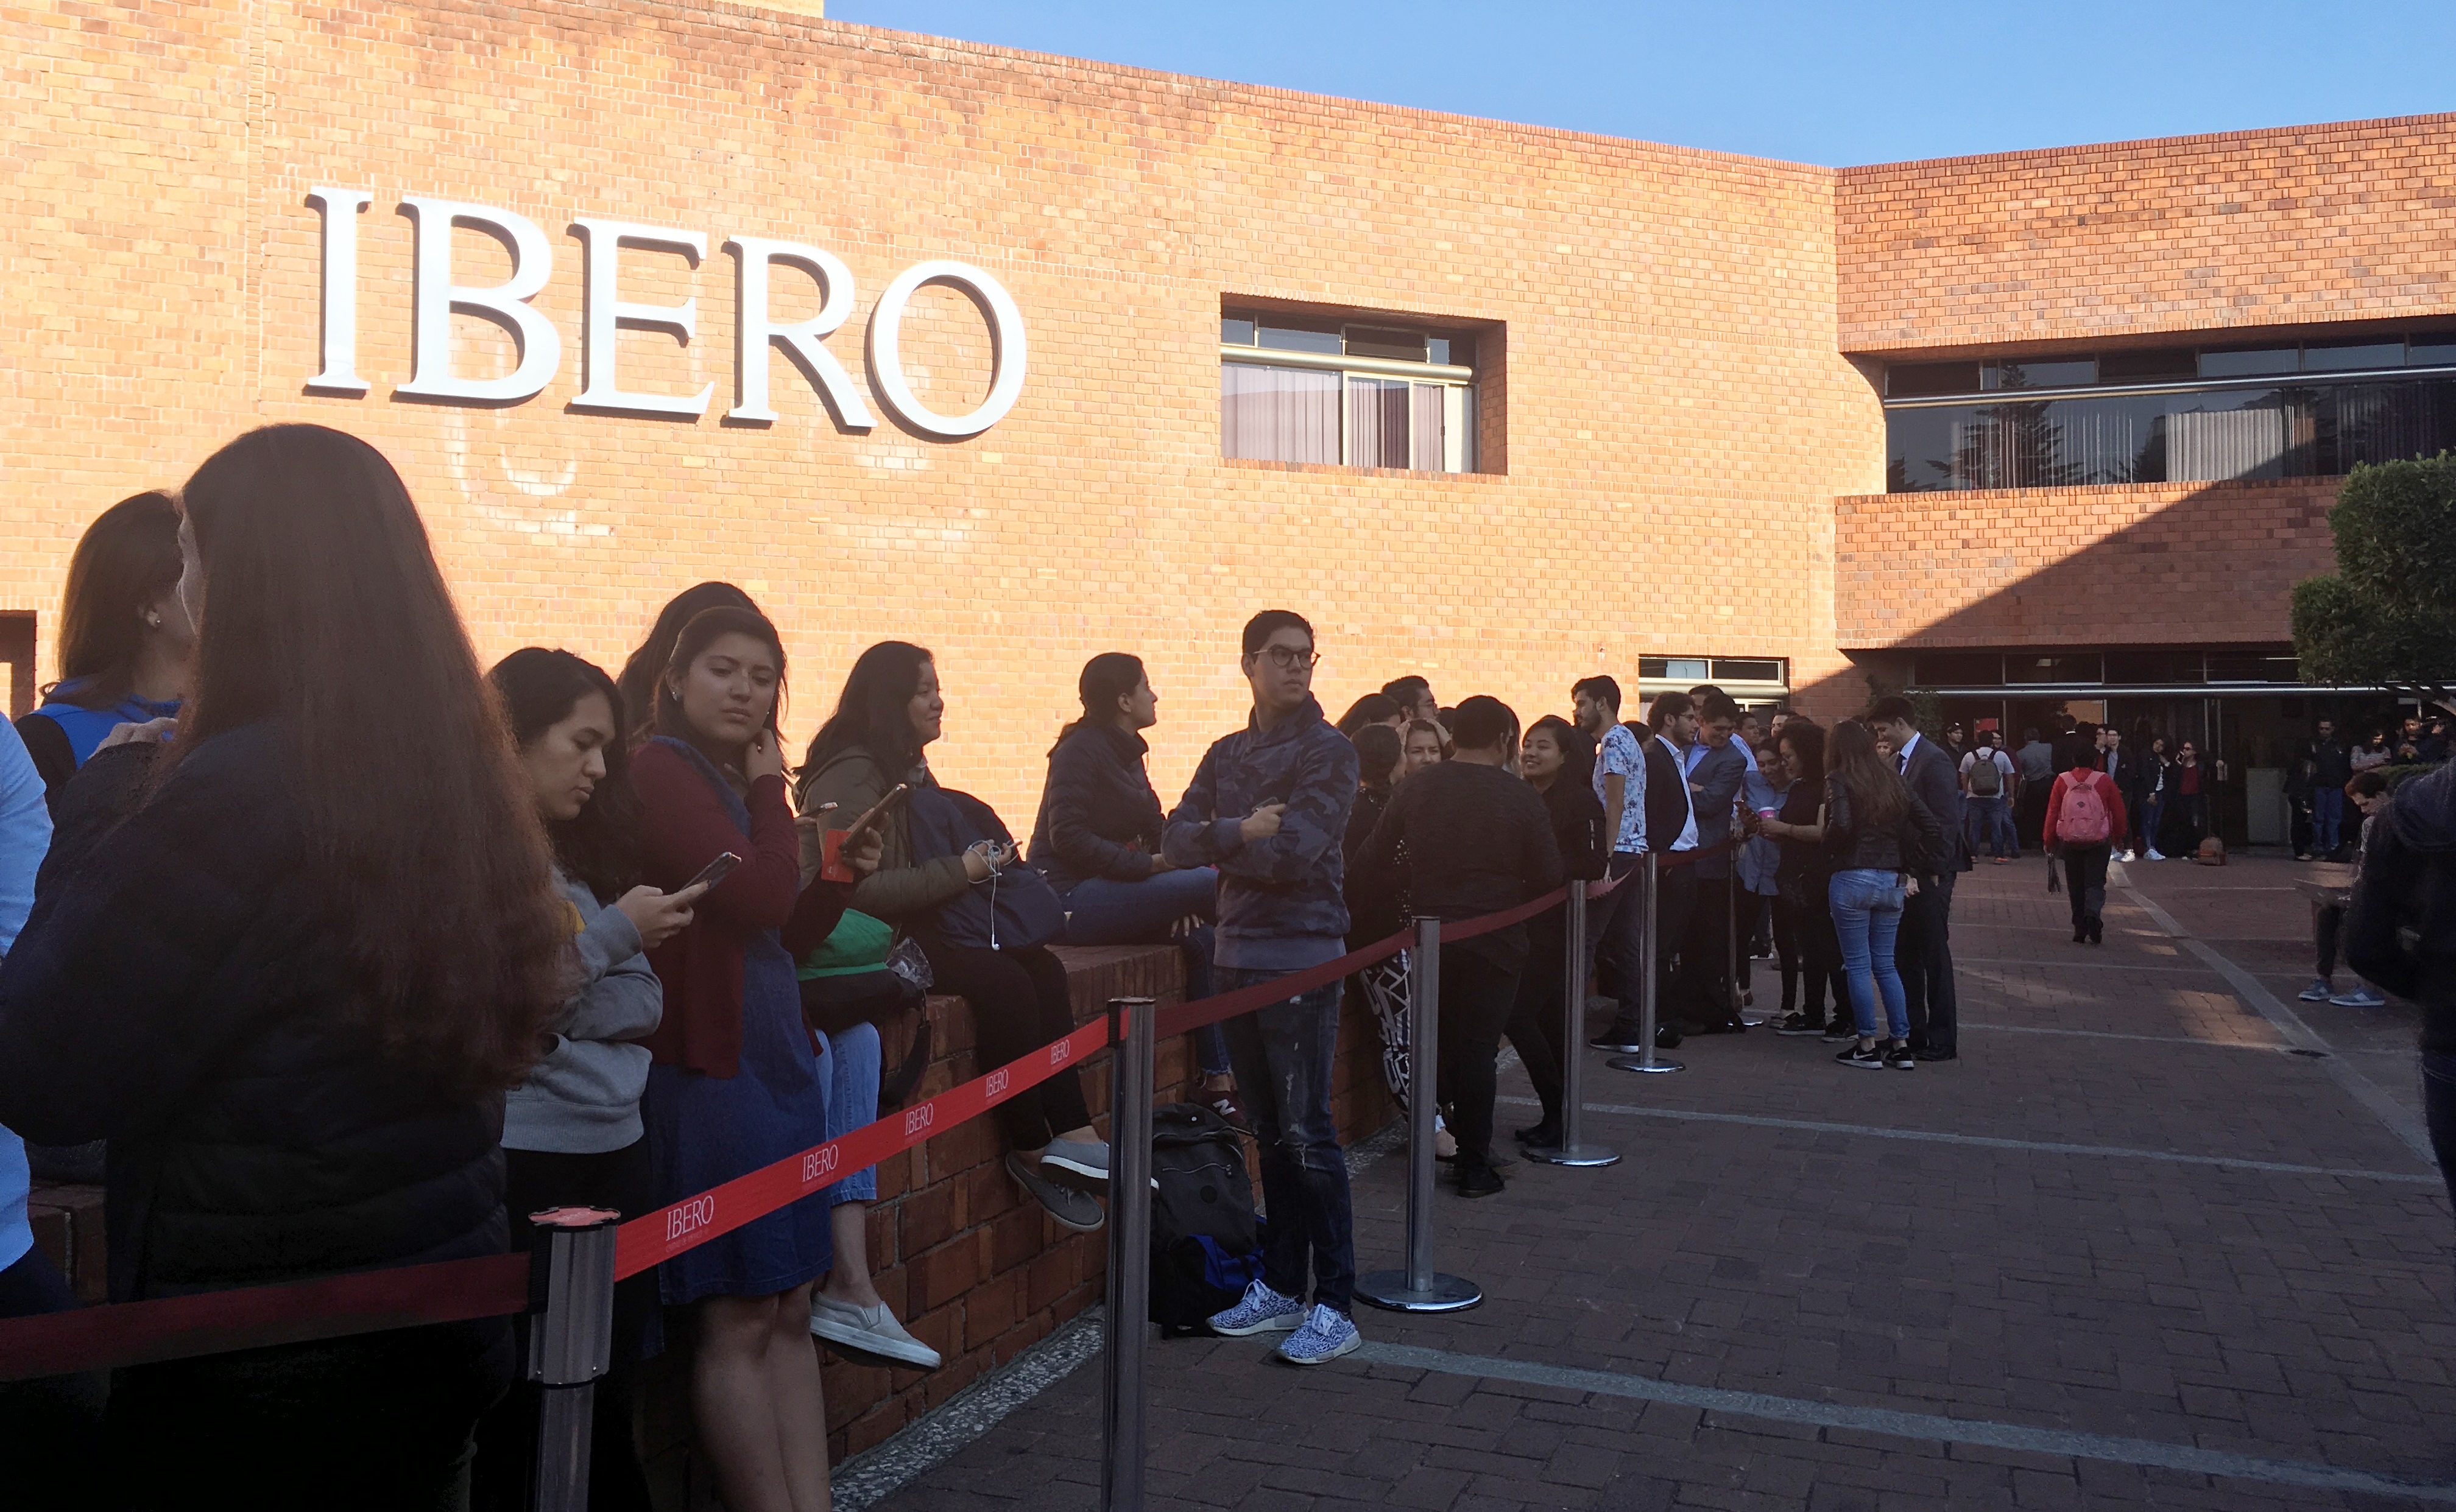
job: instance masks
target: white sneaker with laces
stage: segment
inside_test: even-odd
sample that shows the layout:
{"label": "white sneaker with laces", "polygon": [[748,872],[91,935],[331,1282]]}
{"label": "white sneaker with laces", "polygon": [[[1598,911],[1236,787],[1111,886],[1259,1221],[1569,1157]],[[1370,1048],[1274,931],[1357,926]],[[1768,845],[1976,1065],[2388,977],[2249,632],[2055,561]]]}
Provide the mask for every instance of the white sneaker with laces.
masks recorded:
{"label": "white sneaker with laces", "polygon": [[1225,1337],[1239,1338],[1260,1334],[1297,1331],[1306,1319],[1306,1307],[1298,1299],[1278,1294],[1262,1280],[1252,1280],[1239,1303],[1207,1319],[1212,1332]]}
{"label": "white sneaker with laces", "polygon": [[2120,860],[2127,863],[2136,862],[2138,858],[2136,850],[2127,848],[2120,856]]}
{"label": "white sneaker with laces", "polygon": [[2148,860],[2152,862],[2158,862],[2168,859],[2153,847],[2148,852]]}
{"label": "white sneaker with laces", "polygon": [[1291,1364],[1304,1366],[1320,1364],[1356,1351],[1361,1344],[1361,1334],[1353,1320],[1324,1304],[1315,1304],[1302,1325],[1276,1350],[1277,1357]]}

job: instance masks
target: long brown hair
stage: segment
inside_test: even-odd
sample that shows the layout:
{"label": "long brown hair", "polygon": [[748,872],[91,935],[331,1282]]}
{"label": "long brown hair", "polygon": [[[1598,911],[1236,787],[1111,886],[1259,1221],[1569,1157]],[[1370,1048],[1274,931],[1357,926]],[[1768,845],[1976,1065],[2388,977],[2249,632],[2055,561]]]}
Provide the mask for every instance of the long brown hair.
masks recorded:
{"label": "long brown hair", "polygon": [[632,727],[622,732],[633,745],[647,737],[657,700],[657,689],[665,673],[683,627],[705,609],[725,606],[757,609],[756,603],[741,589],[728,582],[702,582],[675,596],[664,606],[644,643],[629,655],[615,681]]}
{"label": "long brown hair", "polygon": [[1829,771],[1845,795],[1849,806],[1851,829],[1860,832],[1891,831],[1907,815],[1912,798],[1901,778],[1879,751],[1873,732],[1860,721],[1846,719],[1835,724],[1831,741]]}
{"label": "long brown hair", "polygon": [[283,779],[302,812],[308,864],[354,991],[353,1005],[385,1050],[461,1095],[515,1084],[536,1058],[541,1032],[559,1007],[558,967],[569,937],[551,888],[546,841],[510,740],[401,479],[367,442],[321,426],[288,424],[255,430],[221,448],[188,480],[183,497],[206,577],[194,693],[163,766],[171,769],[210,738],[252,724],[276,722],[291,759]]}
{"label": "long brown hair", "polygon": [[[781,638],[771,622],[755,608],[720,604],[696,613],[676,635],[667,663],[654,685],[653,704],[645,725],[647,734],[669,736],[699,746],[704,741],[688,724],[675,686],[693,664],[715,641],[735,633],[763,644],[774,655],[777,674],[774,694],[764,728],[776,737],[787,694],[787,660]],[[721,753],[726,761],[740,760],[741,752]]]}
{"label": "long brown hair", "polygon": [[178,508],[167,494],[150,491],[121,501],[94,519],[81,537],[71,559],[62,609],[59,650],[62,683],[77,684],[51,690],[51,696],[89,708],[108,708],[130,697],[143,644],[138,612],[174,589],[182,574]]}

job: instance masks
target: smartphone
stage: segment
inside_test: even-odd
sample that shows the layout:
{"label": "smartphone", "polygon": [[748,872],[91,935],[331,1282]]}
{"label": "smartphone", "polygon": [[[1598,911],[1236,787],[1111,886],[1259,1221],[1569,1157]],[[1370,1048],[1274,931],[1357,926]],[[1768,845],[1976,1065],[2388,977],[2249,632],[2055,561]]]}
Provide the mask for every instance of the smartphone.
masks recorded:
{"label": "smartphone", "polygon": [[742,858],[736,853],[726,851],[717,856],[678,890],[686,890],[690,888],[704,884],[712,889],[741,864]]}

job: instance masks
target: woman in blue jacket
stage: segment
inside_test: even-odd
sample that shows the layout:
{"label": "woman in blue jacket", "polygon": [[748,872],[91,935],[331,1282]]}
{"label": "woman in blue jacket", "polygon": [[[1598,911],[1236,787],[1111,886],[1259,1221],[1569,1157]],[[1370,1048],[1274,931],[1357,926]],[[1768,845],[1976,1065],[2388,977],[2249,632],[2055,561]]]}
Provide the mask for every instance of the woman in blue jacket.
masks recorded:
{"label": "woman in blue jacket", "polygon": [[[1077,679],[1083,717],[1063,728],[1049,756],[1049,771],[1031,844],[1030,858],[1063,899],[1069,911],[1065,942],[1081,946],[1177,942],[1184,952],[1188,1000],[1209,996],[1218,872],[1210,867],[1177,868],[1159,852],[1165,815],[1144,766],[1149,747],[1141,733],[1157,724],[1157,699],[1141,660],[1128,653],[1111,652],[1092,657]],[[1205,1085],[1203,1100],[1239,1123],[1224,1039],[1217,1026],[1207,1026],[1194,1035]]]}

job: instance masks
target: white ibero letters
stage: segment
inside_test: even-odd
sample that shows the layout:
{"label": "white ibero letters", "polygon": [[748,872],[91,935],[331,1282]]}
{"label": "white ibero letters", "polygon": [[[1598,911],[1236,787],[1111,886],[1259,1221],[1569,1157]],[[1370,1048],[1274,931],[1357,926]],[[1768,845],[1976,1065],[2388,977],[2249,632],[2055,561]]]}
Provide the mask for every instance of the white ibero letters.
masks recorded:
{"label": "white ibero letters", "polygon": [[[552,274],[553,246],[535,222],[516,213],[479,204],[411,195],[399,207],[415,222],[414,370],[396,394],[433,400],[508,405],[534,397],[555,378],[561,365],[563,338],[552,322],[530,303]],[[878,399],[913,430],[945,439],[975,436],[1007,416],[1020,395],[1028,354],[1022,317],[1011,295],[984,270],[962,262],[931,259],[907,269],[890,282],[872,311],[867,334],[870,386]],[[842,426],[863,432],[876,425],[859,385],[824,342],[849,319],[855,300],[854,277],[843,260],[822,249],[784,240],[736,235],[722,245],[736,261],[735,397],[727,420],[764,425],[779,419],[769,404],[770,347],[781,347],[799,366]],[[595,413],[697,418],[706,413],[714,384],[689,396],[625,391],[618,375],[617,334],[623,328],[666,331],[686,345],[697,331],[697,298],[667,306],[626,302],[619,290],[618,251],[626,246],[680,255],[694,269],[706,255],[706,237],[697,232],[580,216],[571,227],[583,252],[583,385],[571,407]],[[984,311],[993,344],[992,388],[978,407],[959,416],[940,416],[919,401],[901,366],[900,327],[912,295],[931,282],[967,291]],[[313,392],[358,397],[370,386],[357,371],[358,217],[373,199],[368,191],[321,186],[306,197],[322,216],[321,369],[306,385]],[[489,317],[513,334],[520,357],[511,372],[496,378],[468,378],[454,370],[451,335],[456,312]],[[498,286],[468,286],[454,281],[451,234],[457,225],[487,232],[510,249],[512,275]],[[823,302],[815,317],[779,324],[768,316],[770,268],[794,268],[816,283]]]}

